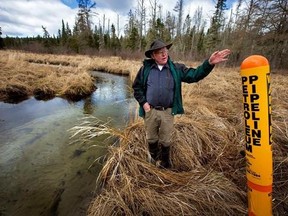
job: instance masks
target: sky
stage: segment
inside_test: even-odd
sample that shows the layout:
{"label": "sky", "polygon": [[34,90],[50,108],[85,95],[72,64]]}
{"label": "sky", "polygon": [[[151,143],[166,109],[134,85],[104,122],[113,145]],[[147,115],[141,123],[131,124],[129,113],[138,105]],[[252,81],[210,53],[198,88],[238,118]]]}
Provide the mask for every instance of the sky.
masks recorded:
{"label": "sky", "polygon": [[[66,25],[67,22],[72,30],[78,10],[77,0],[1,0],[0,5],[0,26],[2,29],[2,37],[10,36],[11,37],[21,37],[43,35],[43,31],[42,26],[46,28],[50,35],[57,35],[63,19]],[[117,16],[119,17],[120,25],[120,34],[123,32],[124,26],[127,22],[128,18],[128,13],[130,9],[134,11],[137,7],[138,0],[95,0],[96,6],[93,12],[92,22],[96,25],[100,22],[102,25],[104,15],[105,13],[105,18],[110,20],[110,27],[112,23],[117,27]],[[203,15],[208,21],[215,10],[215,0],[184,0],[184,19],[188,13],[189,13],[192,18],[194,12],[197,8],[202,6],[203,10]],[[175,7],[177,0],[157,0],[158,3],[162,5],[162,9],[163,15],[167,11],[173,12],[173,8]],[[227,0],[226,5],[231,8],[236,0]],[[145,0],[148,7],[150,0]],[[109,24],[107,20],[105,24]]]}

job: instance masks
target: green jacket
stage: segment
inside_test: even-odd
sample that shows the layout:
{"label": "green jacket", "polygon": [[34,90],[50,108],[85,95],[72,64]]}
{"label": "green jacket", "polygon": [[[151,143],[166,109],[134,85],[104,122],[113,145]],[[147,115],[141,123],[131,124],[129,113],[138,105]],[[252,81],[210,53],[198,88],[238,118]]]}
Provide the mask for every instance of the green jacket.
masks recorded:
{"label": "green jacket", "polygon": [[[201,65],[196,68],[187,68],[184,64],[174,63],[169,58],[167,63],[170,69],[170,71],[174,79],[174,97],[172,109],[172,115],[183,114],[184,112],[182,100],[181,83],[182,82],[190,83],[197,82],[207,76],[212,70],[214,66],[209,64],[208,60],[205,60],[202,65]],[[140,106],[139,109],[139,117],[145,117],[145,112],[142,106],[147,102],[146,97],[147,83],[147,79],[150,72],[151,67],[155,63],[153,59],[145,59],[142,66],[138,72],[133,84],[134,94],[135,99],[137,100]]]}

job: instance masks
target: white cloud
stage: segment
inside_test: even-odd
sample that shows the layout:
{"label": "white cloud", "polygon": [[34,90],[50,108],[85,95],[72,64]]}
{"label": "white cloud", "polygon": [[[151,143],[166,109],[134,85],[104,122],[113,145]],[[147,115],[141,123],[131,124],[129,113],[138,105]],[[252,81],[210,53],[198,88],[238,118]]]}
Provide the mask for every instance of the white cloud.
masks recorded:
{"label": "white cloud", "polygon": [[43,31],[41,26],[44,26],[51,35],[56,34],[61,27],[61,23],[62,19],[66,22],[68,22],[70,26],[73,25],[77,11],[77,9],[72,9],[60,2],[60,0],[2,0],[0,7],[0,26],[2,27],[2,31],[3,35],[16,36],[32,36],[43,35]]}
{"label": "white cloud", "polygon": [[96,8],[106,8],[112,11],[118,12],[117,13],[122,15],[126,15],[129,11],[134,6],[137,1],[138,0],[94,0],[96,3]]}
{"label": "white cloud", "polygon": [[[0,9],[0,25],[2,29],[3,36],[7,35],[10,36],[32,36],[43,35],[43,30],[41,26],[44,26],[51,35],[58,35],[58,29],[61,29],[62,19],[69,24],[70,28],[74,27],[75,19],[78,9],[76,8],[72,9],[59,0],[1,0]],[[127,23],[128,17],[128,13],[130,9],[135,10],[138,0],[122,0],[124,1],[116,0],[96,0],[96,9],[93,10],[99,15],[93,16],[93,24],[98,26],[99,24],[103,25],[103,15],[105,14],[106,21],[105,28],[108,29],[108,18],[110,21],[110,25],[114,24],[117,29],[117,15],[119,15],[120,26],[120,30],[123,34],[125,24]],[[186,0],[184,3],[184,9],[183,20],[189,12],[191,18],[194,14],[195,10],[199,7],[203,7],[203,16],[208,22],[215,9],[215,4],[213,0]],[[158,0],[157,2],[162,5],[162,12],[164,17],[167,11],[173,12],[177,0]],[[149,11],[147,11],[148,15],[151,14],[149,1],[145,1],[147,5],[146,6]],[[74,8],[76,0],[63,0],[66,4],[74,2]]]}
{"label": "white cloud", "polygon": [[108,29],[108,24],[110,24],[109,27],[110,25],[109,29],[111,29],[111,25],[114,24],[117,32],[118,15],[119,16],[119,20],[120,32],[124,33],[124,26],[127,20],[128,19],[126,14],[124,14],[124,15],[110,9],[96,8],[95,12],[98,14],[95,16],[93,16],[92,21],[94,25],[103,27],[104,14],[105,16],[105,29],[103,30],[107,31]]}
{"label": "white cloud", "polygon": [[[183,12],[183,20],[185,19],[188,14],[189,14],[191,18],[192,18],[195,12],[198,8],[202,7],[203,13],[203,19],[207,21],[208,23],[215,10],[215,4],[214,0],[186,0],[184,1]],[[174,11],[175,5],[176,7],[177,0],[159,0],[156,2],[161,5],[162,9],[162,15],[165,16],[167,12],[168,11],[172,13],[176,16],[177,16],[177,12]],[[150,3],[147,3],[146,7],[150,7]],[[148,11],[149,15],[151,14],[151,11]]]}
{"label": "white cloud", "polygon": [[[138,0],[133,0],[131,3],[129,8],[127,8],[127,13],[124,15],[123,10],[118,12],[118,10],[109,8],[104,9],[96,6],[96,11],[98,15],[92,19],[94,19],[94,24],[98,26],[99,20],[103,26],[103,16],[105,13],[106,23],[105,28],[107,31],[108,21],[109,18],[110,22],[110,27],[112,23],[113,23],[117,29],[117,14],[119,15],[120,25],[120,31],[123,35],[124,28],[124,24],[126,24],[128,20],[128,13],[130,9],[134,12],[137,7]],[[198,7],[202,7],[203,11],[203,19],[208,23],[215,10],[215,2],[212,0],[185,0],[184,3],[184,8],[183,21],[188,14],[192,17],[198,8]],[[157,4],[162,6],[162,16],[166,16],[167,10],[177,15],[177,13],[173,11],[176,5],[177,0],[157,0]],[[147,10],[147,15],[149,19],[152,13],[151,8],[150,1],[145,1],[145,6]],[[99,6],[104,6],[101,4],[96,4]],[[115,0],[113,0],[106,2],[108,3]],[[95,2],[103,2],[102,0]]]}

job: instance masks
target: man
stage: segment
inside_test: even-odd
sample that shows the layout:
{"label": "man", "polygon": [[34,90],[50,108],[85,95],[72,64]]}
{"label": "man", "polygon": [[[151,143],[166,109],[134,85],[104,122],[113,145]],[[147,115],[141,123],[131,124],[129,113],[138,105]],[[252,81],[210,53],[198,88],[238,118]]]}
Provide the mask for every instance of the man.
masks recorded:
{"label": "man", "polygon": [[145,56],[149,59],[144,60],[143,65],[138,72],[133,84],[134,95],[140,106],[139,111],[139,115],[144,118],[144,122],[149,151],[153,162],[156,162],[160,158],[160,167],[165,168],[171,168],[170,155],[170,149],[172,133],[173,133],[174,115],[184,113],[182,102],[181,83],[182,82],[190,83],[197,82],[207,76],[212,70],[215,64],[226,61],[226,57],[230,54],[230,50],[226,49],[221,51],[217,51],[212,54],[209,59],[205,60],[202,65],[196,68],[188,68],[183,64],[175,63],[169,58],[168,51],[172,44],[166,44],[161,40],[157,39],[151,44],[150,49],[145,52]]}

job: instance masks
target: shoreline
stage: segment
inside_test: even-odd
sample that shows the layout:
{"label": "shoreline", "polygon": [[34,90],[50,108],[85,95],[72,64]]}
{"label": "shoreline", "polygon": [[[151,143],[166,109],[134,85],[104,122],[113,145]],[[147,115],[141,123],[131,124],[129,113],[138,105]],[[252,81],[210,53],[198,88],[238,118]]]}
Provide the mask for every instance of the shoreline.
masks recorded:
{"label": "shoreline", "polygon": [[[240,154],[244,147],[243,142],[244,128],[241,80],[239,68],[216,67],[211,74],[201,82],[191,85],[183,84],[182,91],[185,115],[178,116],[175,120],[176,128],[174,138],[175,144],[172,154],[174,170],[163,171],[150,164],[146,161],[146,148],[142,122],[137,121],[123,131],[123,137],[118,147],[111,147],[108,159],[98,179],[102,189],[98,197],[95,197],[91,203],[88,213],[92,215],[98,214],[112,215],[118,212],[148,213],[150,209],[155,209],[159,212],[166,211],[174,215],[183,210],[188,214],[192,211],[191,207],[199,204],[196,210],[209,210],[209,203],[201,192],[190,198],[198,190],[199,179],[207,179],[208,174],[215,182],[215,186],[209,182],[201,182],[203,191],[215,197],[222,193],[221,200],[227,197],[235,197],[240,200],[227,199],[228,206],[224,206],[231,213],[245,213],[246,203],[239,204],[239,200],[246,201],[245,160]],[[27,53],[9,52],[3,61],[4,52],[0,51],[0,66],[5,69],[1,71],[3,80],[0,84],[0,91],[11,80],[28,86],[35,82],[35,86],[47,86],[55,88],[59,95],[74,84],[85,83],[81,74],[91,78],[89,71],[98,70],[118,74],[125,74],[129,72],[129,76],[132,81],[141,65],[141,61],[135,61],[123,60],[117,57],[104,58],[84,56],[42,55]],[[287,124],[288,108],[287,89],[288,75],[273,72],[271,73],[272,97],[272,113],[274,165],[275,169],[274,174],[273,202],[275,206],[274,213],[285,213],[288,205],[287,200],[288,183],[286,178],[283,174],[288,167],[287,154]],[[218,203],[219,199],[213,200],[215,209],[222,213],[223,207],[226,203]],[[161,199],[155,200],[145,194],[166,198],[170,203],[160,203]],[[185,204],[176,209],[168,207],[172,206],[178,206],[179,201]],[[228,187],[223,187],[223,182],[227,183]],[[124,208],[116,208],[121,204]],[[175,188],[180,191],[175,193]],[[74,83],[70,78],[74,77]],[[215,190],[220,192],[214,194]],[[202,196],[203,200],[198,201]],[[128,190],[123,190],[124,186]],[[123,203],[118,202],[123,199]],[[4,75],[3,71],[8,73]],[[165,179],[164,183],[161,179]]]}
{"label": "shoreline", "polygon": [[135,74],[140,66],[138,61],[123,60],[118,57],[95,57],[80,55],[56,55],[28,53],[16,51],[7,50],[5,51],[0,51],[0,66],[2,69],[0,73],[2,80],[0,83],[0,101],[11,103],[16,103],[27,99],[32,96],[39,100],[48,100],[58,96],[69,100],[76,101],[80,100],[90,95],[96,90],[97,86],[94,85],[94,78],[90,75],[91,71],[100,71],[120,75],[130,76],[132,80],[134,72]]}

